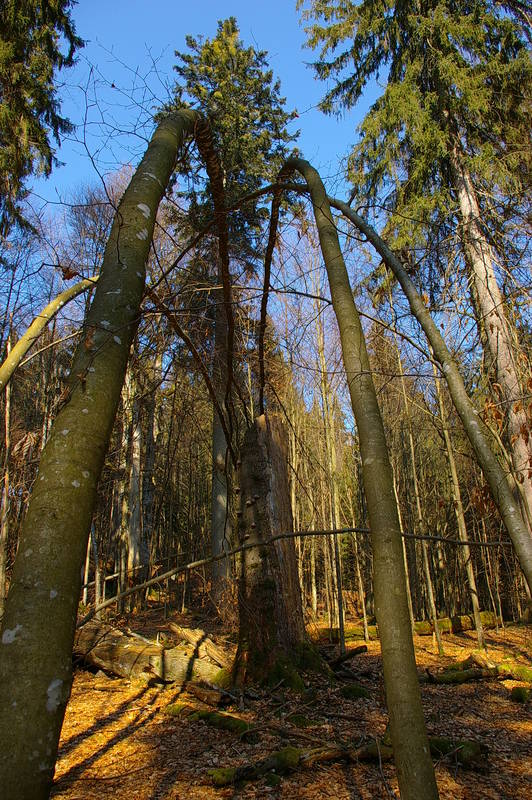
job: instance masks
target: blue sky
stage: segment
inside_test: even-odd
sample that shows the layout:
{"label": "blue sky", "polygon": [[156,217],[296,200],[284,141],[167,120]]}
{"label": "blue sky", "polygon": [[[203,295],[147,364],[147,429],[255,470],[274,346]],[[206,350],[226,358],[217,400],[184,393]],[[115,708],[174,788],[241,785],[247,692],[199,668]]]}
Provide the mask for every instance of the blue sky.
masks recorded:
{"label": "blue sky", "polygon": [[296,108],[300,116],[293,126],[301,128],[300,149],[321,171],[330,191],[344,194],[346,189],[341,180],[342,162],[356,136],[355,130],[362,109],[340,120],[323,115],[316,107],[325,89],[324,85],[316,80],[308,64],[316,55],[304,47],[305,34],[293,0],[189,0],[80,0],[72,12],[78,34],[87,42],[74,68],[61,73],[62,112],[78,126],[74,138],[66,139],[57,154],[64,166],[57,168],[50,179],[35,181],[35,194],[52,202],[68,198],[80,185],[98,181],[98,175],[113,172],[125,163],[135,164],[145,146],[145,140],[131,133],[143,122],[145,135],[150,130],[150,107],[167,97],[168,87],[173,84],[174,50],[186,50],[186,34],[214,36],[218,19],[236,16],[245,45],[268,51],[271,69],[280,80],[288,108]]}

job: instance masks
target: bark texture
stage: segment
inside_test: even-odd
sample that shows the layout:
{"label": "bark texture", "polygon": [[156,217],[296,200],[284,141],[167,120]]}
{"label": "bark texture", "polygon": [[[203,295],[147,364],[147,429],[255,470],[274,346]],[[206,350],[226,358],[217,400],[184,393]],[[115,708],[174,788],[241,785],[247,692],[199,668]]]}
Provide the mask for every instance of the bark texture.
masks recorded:
{"label": "bark texture", "polygon": [[359,435],[363,469],[363,479],[371,530],[374,566],[375,608],[381,639],[384,675],[394,754],[402,800],[434,800],[438,794],[423,715],[408,609],[401,534],[394,495],[393,480],[382,421],[371,373],[366,344],[325,189],[317,172],[309,163],[300,159],[290,159],[288,163],[302,174],[308,184],[318,229],[321,248],[328,275],[333,305],[340,333],[343,361],[354,414]]}
{"label": "bark texture", "polygon": [[81,579],[96,491],[117,408],[144,289],[145,272],[157,209],[175,164],[178,150],[185,132],[192,129],[195,113],[182,111],[160,123],[137,170],[120,203],[105,252],[102,271],[72,368],[69,395],[53,426],[43,454],[23,528],[4,615],[0,651],[0,780],[4,800],[45,800],[50,792],[62,721],[71,686],[72,672],[71,657]]}
{"label": "bark texture", "polygon": [[276,671],[293,662],[299,648],[305,642],[305,634],[294,542],[293,537],[268,544],[268,539],[276,534],[292,529],[292,522],[284,431],[278,419],[263,414],[257,418],[253,426],[247,431],[241,451],[240,484],[241,508],[241,520],[239,528],[241,543],[257,545],[243,552],[239,596],[240,629],[239,634],[239,646],[235,663],[235,677],[237,682],[253,681],[260,682],[268,681]]}
{"label": "bark texture", "polygon": [[168,682],[175,682],[182,685],[194,679],[198,680],[213,681],[219,671],[219,667],[202,658],[193,645],[165,649],[161,645],[127,634],[112,626],[92,620],[77,631],[74,644],[74,654],[82,658],[86,663],[103,669],[111,673],[128,679],[147,680],[153,679]]}

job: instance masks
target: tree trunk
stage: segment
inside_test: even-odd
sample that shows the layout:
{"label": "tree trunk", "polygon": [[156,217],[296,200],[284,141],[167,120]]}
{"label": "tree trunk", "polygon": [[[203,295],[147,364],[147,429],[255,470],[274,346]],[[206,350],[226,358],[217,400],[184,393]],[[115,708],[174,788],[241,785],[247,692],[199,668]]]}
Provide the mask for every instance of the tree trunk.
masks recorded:
{"label": "tree trunk", "polygon": [[111,433],[144,291],[145,272],[157,209],[173,169],[184,134],[191,131],[196,115],[185,110],[160,122],[118,208],[105,253],[101,274],[72,367],[68,397],[57,417],[44,450],[22,531],[3,621],[0,654],[0,779],[4,800],[46,800],[53,776],[61,727],[71,686],[72,672],[71,656],[83,565],[99,479]]}
{"label": "tree trunk", "polygon": [[450,476],[450,480],[459,538],[464,544],[460,551],[460,558],[465,569],[471,605],[475,622],[475,626],[479,647],[484,650],[485,646],[476,581],[472,560],[471,551],[467,543],[468,537],[464,511],[462,501],[460,487],[452,443],[447,421],[440,384],[435,365],[433,365],[435,380],[435,385],[447,454]]}
{"label": "tree trunk", "polygon": [[394,274],[402,288],[409,303],[410,309],[424,331],[440,365],[456,410],[461,420],[505,526],[511,539],[529,588],[532,588],[532,539],[528,526],[515,499],[506,473],[492,449],[488,433],[468,395],[460,372],[436,325],[411,279],[398,258],[371,226],[347,204],[335,199],[332,204],[354,224],[369,240]]}
{"label": "tree trunk", "polygon": [[240,684],[249,681],[264,683],[283,679],[290,684],[298,649],[305,642],[305,633],[295,551],[293,537],[268,544],[268,539],[278,533],[292,530],[285,436],[279,420],[261,415],[247,432],[241,450],[240,485],[241,511],[239,534],[241,543],[257,545],[242,554],[239,600],[240,625],[238,650],[234,669],[235,681]]}
{"label": "tree trunk", "polygon": [[47,325],[68,302],[86,291],[93,289],[99,277],[97,276],[85,279],[62,292],[49,303],[34,320],[12,349],[8,352],[5,360],[0,366],[0,389],[4,388],[10,380],[13,374],[28,351],[40,336]]}
{"label": "tree trunk", "polygon": [[[0,621],[3,616],[5,603],[7,574],[6,573],[8,540],[9,534],[9,509],[10,503],[9,499],[10,483],[10,454],[11,446],[10,442],[11,430],[11,386],[7,384],[5,390],[4,425],[4,472],[2,486],[0,513]],[[10,359],[11,345],[11,331],[7,337],[6,350],[6,360]]]}
{"label": "tree trunk", "polygon": [[[228,445],[223,427],[217,411],[213,406],[212,437],[212,489],[211,512],[211,546],[213,555],[230,550],[232,535],[229,504],[229,473]],[[214,293],[216,303],[212,381],[220,408],[226,412],[227,364],[227,323],[225,316],[222,291],[217,289]],[[216,607],[220,603],[227,581],[231,576],[231,559],[224,559],[212,564],[212,594]],[[218,276],[218,283],[222,278]]]}
{"label": "tree trunk", "polygon": [[[517,498],[524,511],[523,516],[532,539],[532,480],[529,476],[529,471],[532,467],[532,436],[522,400],[523,392],[520,383],[516,361],[517,353],[509,322],[505,313],[505,304],[496,279],[491,248],[483,232],[476,193],[470,175],[461,163],[456,149],[452,158],[454,179],[462,217],[463,244],[467,263],[470,270],[474,301],[473,305],[482,340],[486,347],[488,368],[500,389],[507,420],[507,439],[517,486]],[[495,393],[498,402],[500,397]]]}
{"label": "tree trunk", "polygon": [[184,684],[193,679],[212,682],[219,672],[219,667],[199,655],[193,645],[165,649],[160,645],[126,633],[109,625],[92,620],[75,632],[74,654],[81,658],[87,663],[124,678],[148,680],[153,679]]}
{"label": "tree trunk", "polygon": [[381,640],[384,676],[394,754],[402,800],[434,800],[438,793],[424,720],[408,609],[401,536],[394,495],[392,475],[381,416],[377,401],[365,340],[325,190],[318,174],[306,161],[293,158],[288,163],[303,175],[309,187],[318,229],[321,248],[328,274],[332,300],[340,332],[343,359],[352,405],[360,440],[364,485],[370,523],[374,562],[374,585],[376,612]]}

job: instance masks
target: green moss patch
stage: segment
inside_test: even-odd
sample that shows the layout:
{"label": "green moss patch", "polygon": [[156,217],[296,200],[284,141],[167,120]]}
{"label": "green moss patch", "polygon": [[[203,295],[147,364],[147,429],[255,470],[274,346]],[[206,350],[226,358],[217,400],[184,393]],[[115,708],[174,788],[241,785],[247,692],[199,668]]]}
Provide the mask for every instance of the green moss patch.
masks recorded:
{"label": "green moss patch", "polygon": [[370,694],[368,690],[360,684],[355,683],[351,683],[341,687],[340,692],[343,698],[350,699],[369,698]]}
{"label": "green moss patch", "polygon": [[510,695],[511,700],[514,702],[523,704],[529,702],[531,692],[529,688],[521,686],[516,686],[512,688]]}

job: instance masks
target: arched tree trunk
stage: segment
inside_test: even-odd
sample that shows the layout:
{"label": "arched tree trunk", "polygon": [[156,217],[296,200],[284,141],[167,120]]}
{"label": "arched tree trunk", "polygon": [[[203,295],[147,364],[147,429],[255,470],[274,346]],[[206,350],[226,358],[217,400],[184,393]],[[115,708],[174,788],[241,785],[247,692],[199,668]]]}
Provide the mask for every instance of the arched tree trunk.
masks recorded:
{"label": "arched tree trunk", "polygon": [[186,110],[161,121],[119,205],[107,245],[100,279],[73,363],[68,397],[53,425],[41,461],[22,531],[3,621],[0,648],[0,783],[3,800],[45,800],[48,796],[54,770],[60,732],[72,678],[71,656],[83,565],[99,479],[111,433],[131,347],[136,330],[145,281],[145,272],[157,209],[172,172],[184,134],[191,131],[196,115]]}
{"label": "arched tree trunk", "polygon": [[287,163],[303,175],[309,188],[319,234],[320,244],[328,275],[333,305],[340,333],[343,359],[351,401],[359,435],[365,493],[371,530],[374,562],[374,582],[376,613],[381,641],[385,685],[393,748],[402,800],[436,800],[438,793],[423,715],[408,608],[401,535],[394,494],[392,473],[365,341],[327,196],[321,178],[308,162],[293,158]]}
{"label": "arched tree trunk", "polygon": [[528,585],[532,588],[532,541],[527,520],[524,520],[519,505],[516,501],[506,473],[493,451],[488,433],[468,395],[460,372],[436,325],[411,279],[399,259],[370,225],[346,203],[335,199],[330,202],[365,235],[395,275],[409,303],[411,311],[424,331],[438,361],[455,407],[491,491],[492,496],[514,546],[518,560]]}

